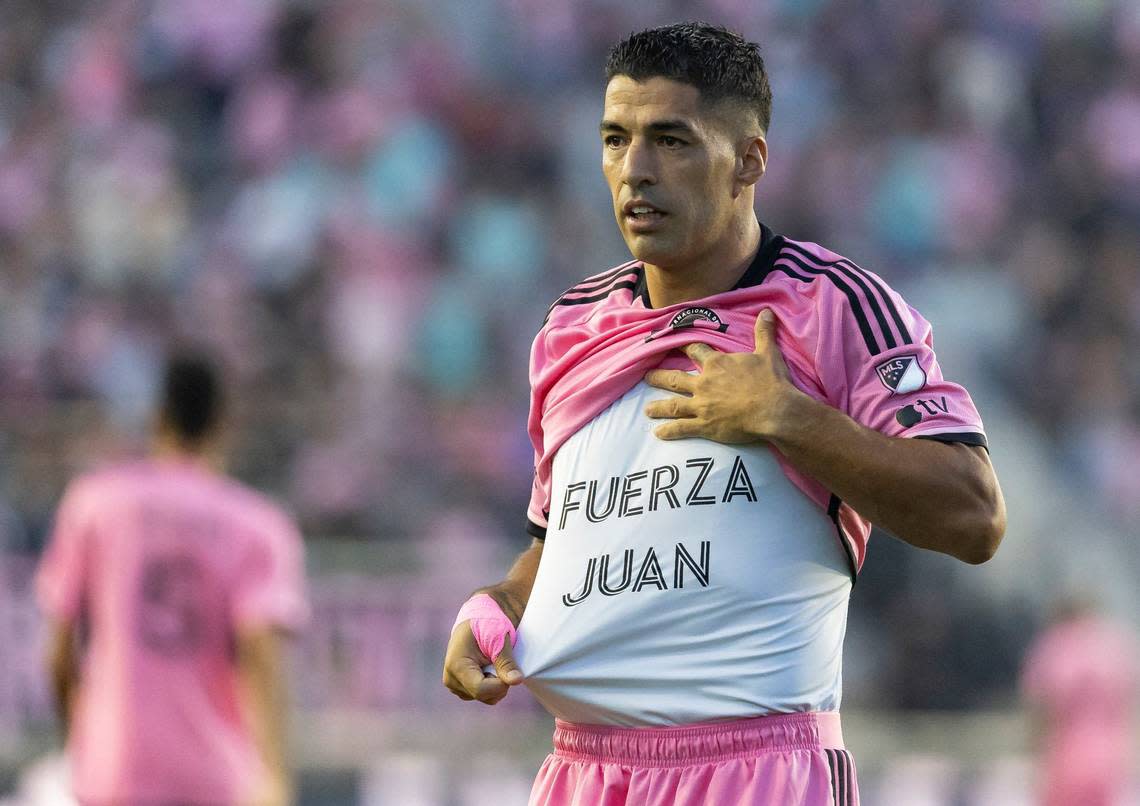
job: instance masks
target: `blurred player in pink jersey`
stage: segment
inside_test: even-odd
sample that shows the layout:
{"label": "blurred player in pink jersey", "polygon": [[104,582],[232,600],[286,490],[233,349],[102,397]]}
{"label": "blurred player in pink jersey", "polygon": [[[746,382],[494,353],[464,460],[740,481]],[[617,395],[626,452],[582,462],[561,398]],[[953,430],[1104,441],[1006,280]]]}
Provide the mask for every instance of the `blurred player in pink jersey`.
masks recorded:
{"label": "blurred player in pink jersey", "polygon": [[1038,638],[1028,652],[1022,671],[1022,694],[1034,713],[1034,738],[1041,748],[1040,802],[1045,806],[1115,806],[1122,803],[1133,767],[1133,739],[1137,701],[1140,690],[1140,648],[1132,631],[1098,614],[1089,603],[1074,598],[1059,606],[1054,623]]}
{"label": "blurred player in pink jersey", "polygon": [[220,378],[208,359],[187,355],[172,358],[167,367],[151,457],[98,471],[75,480],[66,491],[37,580],[38,600],[51,621],[51,680],[66,729],[73,788],[83,806],[133,806],[137,804],[287,804],[292,798],[285,754],[286,689],[283,670],[283,635],[302,626],[307,617],[301,537],[291,519],[268,499],[221,474],[217,468],[222,406]]}
{"label": "blurred player in pink jersey", "polygon": [[553,747],[531,791],[534,806],[770,804],[774,806],[850,806],[859,802],[855,766],[843,743],[839,716],[842,649],[851,584],[862,564],[872,521],[916,546],[979,564],[994,554],[1005,530],[1005,510],[980,417],[966,390],[942,376],[929,323],[876,275],[825,248],[775,233],[756,218],[755,188],[767,169],[771,92],[758,46],[723,28],[688,22],[630,35],[609,56],[599,148],[617,223],[634,260],[578,283],[553,303],[532,348],[530,434],[536,454],[527,529],[533,540],[502,582],[477,592],[459,611],[444,662],[443,682],[456,696],[492,704],[522,681],[557,719]]}

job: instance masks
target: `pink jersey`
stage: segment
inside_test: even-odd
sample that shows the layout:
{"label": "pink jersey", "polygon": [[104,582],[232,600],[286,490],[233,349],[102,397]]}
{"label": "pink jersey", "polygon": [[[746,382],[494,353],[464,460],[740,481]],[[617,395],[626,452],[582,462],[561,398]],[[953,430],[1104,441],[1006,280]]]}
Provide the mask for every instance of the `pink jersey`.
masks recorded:
{"label": "pink jersey", "polygon": [[75,792],[83,803],[232,803],[247,794],[260,773],[260,761],[242,712],[234,656],[235,631],[242,628],[299,628],[307,618],[301,537],[293,523],[277,506],[241,485],[188,461],[154,460],[112,468],[78,479],[67,490],[36,583],[41,608],[58,621],[81,624],[88,641],[68,748]]}
{"label": "pink jersey", "polygon": [[[981,419],[966,389],[944,379],[935,356],[930,324],[876,275],[815,244],[795,242],[764,228],[761,249],[735,288],[723,293],[663,308],[649,308],[642,263],[634,261],[581,282],[556,300],[532,346],[529,433],[535,449],[536,474],[528,514],[528,532],[543,539],[551,504],[552,459],[566,440],[638,383],[649,370],[659,367],[693,370],[693,364],[677,348],[697,340],[725,352],[753,351],[755,319],[764,307],[774,310],[778,344],[797,388],[851,416],[857,422],[891,436],[930,438],[986,446]],[[863,563],[871,524],[816,481],[778,456],[782,469],[792,482],[833,519],[855,573]]]}
{"label": "pink jersey", "polygon": [[1126,783],[1130,770],[1132,727],[1140,682],[1140,658],[1135,637],[1128,630],[1091,615],[1057,624],[1045,633],[1030,650],[1023,668],[1022,685],[1025,698],[1042,712],[1047,728],[1044,744],[1044,804],[1112,804]]}

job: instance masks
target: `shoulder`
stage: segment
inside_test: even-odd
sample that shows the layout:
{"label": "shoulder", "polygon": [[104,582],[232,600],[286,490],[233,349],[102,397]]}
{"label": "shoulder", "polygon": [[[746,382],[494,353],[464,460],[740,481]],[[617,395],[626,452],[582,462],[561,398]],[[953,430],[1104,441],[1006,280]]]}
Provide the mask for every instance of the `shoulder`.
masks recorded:
{"label": "shoulder", "polygon": [[850,259],[813,242],[795,240],[781,236],[779,249],[773,263],[773,270],[800,282],[809,284],[816,289],[821,297],[844,297],[855,300],[861,304],[879,302],[895,293],[880,276],[864,268]]}
{"label": "shoulder", "polygon": [[295,519],[285,506],[274,498],[239,481],[228,477],[222,477],[221,481],[230,500],[230,512],[241,517],[242,522],[255,534],[272,537],[298,533]]}
{"label": "shoulder", "polygon": [[907,344],[914,343],[915,318],[913,312],[898,293],[879,276],[840,254],[812,242],[798,241],[784,237],[773,264],[772,273],[798,284],[802,292],[812,296],[821,322],[830,322],[854,328],[868,351],[873,355]]}
{"label": "shoulder", "polygon": [[64,492],[64,501],[74,504],[100,501],[116,495],[119,491],[129,488],[132,480],[139,477],[140,469],[138,460],[101,465],[78,475],[69,482]]}
{"label": "shoulder", "polygon": [[642,263],[637,260],[632,260],[586,278],[561,293],[548,308],[542,328],[572,324],[590,317],[599,308],[614,302],[630,302],[641,286],[643,275]]}

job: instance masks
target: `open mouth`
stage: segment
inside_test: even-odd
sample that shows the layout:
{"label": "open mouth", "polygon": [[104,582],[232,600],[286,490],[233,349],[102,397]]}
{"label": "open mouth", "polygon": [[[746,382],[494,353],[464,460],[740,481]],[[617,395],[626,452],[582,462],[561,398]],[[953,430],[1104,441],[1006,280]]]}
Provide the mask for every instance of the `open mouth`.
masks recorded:
{"label": "open mouth", "polygon": [[667,213],[647,203],[633,201],[627,203],[623,209],[624,216],[631,229],[638,231],[653,227],[667,216]]}
{"label": "open mouth", "polygon": [[627,217],[636,221],[646,221],[657,220],[665,216],[665,213],[649,206],[634,206],[627,213]]}

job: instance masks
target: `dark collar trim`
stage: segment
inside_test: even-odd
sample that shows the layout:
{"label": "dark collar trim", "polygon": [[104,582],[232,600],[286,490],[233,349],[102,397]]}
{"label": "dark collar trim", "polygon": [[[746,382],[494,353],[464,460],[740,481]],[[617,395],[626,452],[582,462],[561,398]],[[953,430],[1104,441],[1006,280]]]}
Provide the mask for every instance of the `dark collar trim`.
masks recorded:
{"label": "dark collar trim", "polygon": [[[784,240],[783,236],[777,235],[765,225],[761,223],[761,240],[756,255],[732,290],[751,287],[761,284],[771,271],[775,261],[783,246]],[[640,299],[646,308],[652,307],[647,288],[644,264],[639,264],[637,278],[633,288],[633,299]]]}
{"label": "dark collar trim", "polygon": [[733,290],[752,287],[760,285],[770,272],[783,246],[784,238],[774,233],[765,225],[761,223],[762,233],[761,242],[755,257],[735,286]]}

